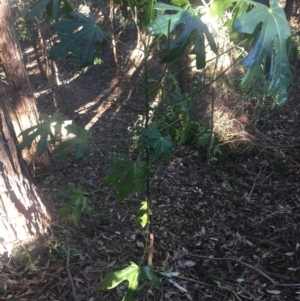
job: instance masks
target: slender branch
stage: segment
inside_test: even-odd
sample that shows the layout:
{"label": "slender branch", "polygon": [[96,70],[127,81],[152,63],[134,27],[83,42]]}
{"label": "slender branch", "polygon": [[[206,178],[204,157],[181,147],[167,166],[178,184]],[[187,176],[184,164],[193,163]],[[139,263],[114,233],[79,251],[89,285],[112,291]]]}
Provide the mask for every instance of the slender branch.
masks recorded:
{"label": "slender branch", "polygon": [[217,56],[215,62],[213,80],[214,78],[212,86],[213,94],[211,106],[211,111],[210,130],[209,143],[207,151],[207,163],[210,164],[211,154],[212,149],[213,145],[214,136],[213,131],[214,133],[214,112],[216,96],[217,93],[216,88],[216,78],[218,63],[219,56]]}
{"label": "slender branch", "polygon": [[[149,222],[149,240],[148,261],[147,259],[148,265],[152,265],[153,256],[154,248],[154,235],[152,227],[151,214],[151,210],[150,181],[150,176],[148,172],[147,176],[146,185],[146,196],[148,212],[147,211]],[[148,46],[143,40],[144,46],[144,62],[145,74],[144,78],[145,92],[145,108],[146,110],[145,115],[146,113],[145,120],[145,128],[148,128],[149,124],[150,116],[149,117],[150,109],[149,111],[150,106],[148,82],[149,81],[148,74],[148,50],[149,50]],[[150,151],[149,147],[147,147],[146,152],[146,165],[149,169],[150,163]]]}

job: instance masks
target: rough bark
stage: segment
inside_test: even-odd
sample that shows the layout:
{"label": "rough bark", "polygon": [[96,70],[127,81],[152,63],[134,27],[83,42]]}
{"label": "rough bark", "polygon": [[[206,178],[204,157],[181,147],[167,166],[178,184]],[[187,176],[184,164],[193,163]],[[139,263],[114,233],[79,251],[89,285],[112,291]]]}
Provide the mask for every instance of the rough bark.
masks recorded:
{"label": "rough bark", "polygon": [[26,169],[26,165],[16,147],[16,139],[13,130],[8,125],[2,108],[0,106],[0,254],[6,252],[10,253],[16,243],[30,240],[40,238],[46,234],[50,219],[45,208],[40,199],[33,184],[31,183],[29,174]]}
{"label": "rough bark", "polygon": [[[22,53],[14,26],[8,3],[8,0],[0,0],[0,56],[6,76],[6,79],[9,85],[9,89],[12,96],[12,101],[5,101],[17,138],[23,130],[38,124],[38,112],[35,100],[23,59]],[[44,169],[51,164],[50,162],[48,154],[38,157],[34,155],[36,148],[34,144],[31,150],[23,152],[23,157],[30,166],[38,166],[39,169]]]}

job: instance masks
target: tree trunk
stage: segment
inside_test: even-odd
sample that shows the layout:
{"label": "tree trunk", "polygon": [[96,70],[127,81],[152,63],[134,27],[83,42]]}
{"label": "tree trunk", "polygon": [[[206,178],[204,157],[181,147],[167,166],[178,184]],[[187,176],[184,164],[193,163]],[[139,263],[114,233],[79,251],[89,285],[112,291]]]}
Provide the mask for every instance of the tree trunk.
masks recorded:
{"label": "tree trunk", "polygon": [[14,245],[20,241],[24,242],[45,235],[48,227],[50,219],[46,210],[39,197],[33,184],[31,183],[29,174],[26,170],[26,165],[16,147],[16,139],[13,130],[7,124],[3,110],[0,106],[0,255],[7,251],[10,255]]}
{"label": "tree trunk", "polygon": [[287,0],[285,6],[284,10],[286,15],[287,20],[290,21],[292,15],[294,3],[294,0]]}
{"label": "tree trunk", "polygon": [[[23,59],[21,50],[8,3],[8,0],[0,0],[0,60],[1,60],[5,71],[6,77],[12,97],[12,101],[5,101],[15,132],[17,138],[21,132],[37,124],[38,122],[38,112],[33,93]],[[23,156],[26,162],[31,166],[31,170],[34,170],[36,165],[39,169],[45,170],[50,164],[50,159],[48,154],[38,157],[34,155],[36,151],[36,145],[33,145],[30,151],[23,151]]]}

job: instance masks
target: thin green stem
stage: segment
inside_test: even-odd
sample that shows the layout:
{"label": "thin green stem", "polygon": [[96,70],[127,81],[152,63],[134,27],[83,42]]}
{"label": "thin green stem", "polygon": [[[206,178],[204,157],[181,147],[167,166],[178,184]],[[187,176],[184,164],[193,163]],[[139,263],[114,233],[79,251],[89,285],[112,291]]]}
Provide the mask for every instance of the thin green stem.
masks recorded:
{"label": "thin green stem", "polygon": [[179,100],[173,102],[169,104],[163,105],[159,107],[154,108],[150,108],[150,111],[158,110],[164,108],[168,108],[166,107],[172,106],[178,103],[188,99],[191,97],[192,97],[203,91],[213,84],[216,81],[220,78],[230,69],[237,63],[239,59],[242,55],[242,53],[235,61],[235,62],[218,75],[215,79],[208,84],[204,85],[203,87],[191,94]]}
{"label": "thin green stem", "polygon": [[[212,87],[213,91],[213,94],[211,106],[211,113],[210,130],[209,143],[207,151],[207,163],[210,164],[211,154],[212,149],[213,145],[214,135],[214,112],[216,96],[217,91],[216,90],[216,80],[214,80],[213,83]],[[216,78],[218,62],[219,57],[217,55],[214,68],[214,73],[213,77],[214,79]]]}

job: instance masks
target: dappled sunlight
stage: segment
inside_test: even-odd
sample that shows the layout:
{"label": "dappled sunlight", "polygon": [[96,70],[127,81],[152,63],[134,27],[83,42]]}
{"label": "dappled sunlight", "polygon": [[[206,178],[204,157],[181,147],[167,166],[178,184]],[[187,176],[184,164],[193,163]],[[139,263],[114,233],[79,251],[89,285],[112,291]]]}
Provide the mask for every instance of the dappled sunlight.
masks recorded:
{"label": "dappled sunlight", "polygon": [[125,74],[125,76],[130,77],[135,73],[138,68],[142,65],[144,56],[144,51],[138,48],[135,48],[132,52],[129,59],[128,58],[129,64],[133,64],[132,65]]}
{"label": "dappled sunlight", "polygon": [[[212,17],[209,10],[209,6],[205,7],[206,6],[199,6],[199,12],[201,19],[207,26],[210,32],[213,36],[219,50],[220,55],[218,59],[218,63],[217,70],[224,70],[228,68],[232,65],[233,59],[232,51],[226,52],[233,47],[233,44],[229,37],[229,28],[223,25],[224,23],[229,16],[225,15],[222,19],[216,17]],[[206,61],[210,61],[214,62],[216,55],[211,49],[206,40]]]}
{"label": "dappled sunlight", "polygon": [[89,102],[80,107],[74,111],[76,113],[81,114],[79,115],[87,113],[91,107],[92,108],[94,106],[100,101],[101,97],[100,96],[96,98],[96,99]]}
{"label": "dappled sunlight", "polygon": [[106,102],[102,102],[99,107],[95,110],[92,112],[96,113],[94,117],[86,124],[85,129],[88,130],[97,122],[106,111],[110,108],[112,103],[108,101],[104,101]]}
{"label": "dappled sunlight", "polygon": [[[104,97],[103,96],[99,96],[94,100],[80,107],[75,111],[79,114],[85,114],[93,107],[98,103],[101,101],[101,103],[97,108],[93,110],[93,113],[96,113],[86,125],[84,129],[88,130],[97,122],[108,109],[110,109],[113,104],[117,101],[117,97],[122,94],[123,90],[122,88],[118,86],[114,83],[110,83],[112,87],[107,88],[110,92],[110,98],[108,95],[107,100],[100,100]],[[118,106],[118,109],[115,109],[115,113],[119,110],[121,106]]]}

